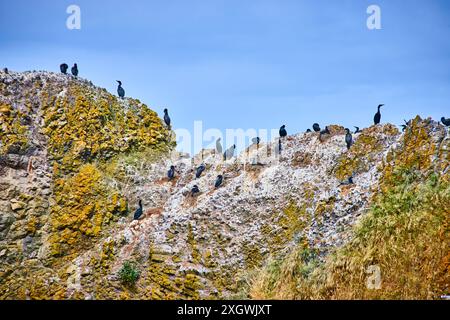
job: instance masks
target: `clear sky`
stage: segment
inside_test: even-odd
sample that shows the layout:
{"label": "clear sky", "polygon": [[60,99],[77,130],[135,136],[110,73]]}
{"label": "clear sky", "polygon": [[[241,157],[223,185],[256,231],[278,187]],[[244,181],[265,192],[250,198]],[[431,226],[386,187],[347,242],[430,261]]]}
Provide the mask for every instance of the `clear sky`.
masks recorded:
{"label": "clear sky", "polygon": [[[289,133],[303,132],[314,123],[367,126],[371,124],[378,104],[384,102],[383,121],[397,124],[416,115],[438,119],[443,115],[450,116],[450,0],[291,0],[206,0],[128,1],[104,0],[39,0],[0,0],[0,65],[16,71],[47,70],[58,72],[60,62],[78,63],[81,77],[88,78],[95,84],[116,93],[116,80],[122,80],[127,95],[139,99],[161,114],[164,107],[169,108],[174,127],[192,130],[194,120],[202,120],[204,129],[211,128],[274,129],[285,123]],[[381,9],[382,30],[369,30],[366,25],[367,7],[376,3]],[[67,8],[71,3],[81,7],[81,30],[66,29]]]}

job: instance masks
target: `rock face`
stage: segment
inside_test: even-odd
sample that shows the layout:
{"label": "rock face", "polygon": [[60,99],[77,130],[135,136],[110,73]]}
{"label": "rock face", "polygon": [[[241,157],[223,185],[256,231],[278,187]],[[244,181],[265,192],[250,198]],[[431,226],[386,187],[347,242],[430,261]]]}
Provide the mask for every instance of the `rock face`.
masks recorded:
{"label": "rock face", "polygon": [[[355,144],[347,152],[344,127],[329,126],[331,134],[322,140],[317,133],[298,134],[284,138],[281,154],[277,154],[278,142],[249,147],[236,158],[224,162],[221,155],[208,150],[190,160],[173,152],[173,137],[153,111],[134,99],[119,100],[87,82],[67,76],[41,72],[19,74],[10,72],[9,76],[0,72],[0,116],[2,132],[0,150],[0,298],[5,299],[69,299],[188,299],[229,297],[238,293],[249,272],[263,265],[269,257],[282,256],[295,246],[307,246],[316,249],[322,258],[351,239],[353,225],[365,214],[378,190],[384,166],[391,152],[402,145],[403,136],[392,124],[373,126],[354,136]],[[445,129],[436,122],[416,118],[415,126],[427,128],[438,150],[448,150]],[[134,284],[124,284],[122,276],[125,262],[132,262],[139,276]],[[430,161],[441,161],[437,171],[447,175],[448,167],[441,164],[443,155],[437,151],[429,154]],[[139,199],[143,202],[144,214],[138,221],[131,221]],[[195,179],[195,167],[200,162],[206,163],[206,170],[199,179]],[[165,176],[171,164],[176,167],[175,178],[170,182]],[[224,175],[224,183],[215,190],[214,183],[218,174]],[[192,198],[190,191],[195,183],[201,192]],[[354,184],[343,184],[352,175]]]}

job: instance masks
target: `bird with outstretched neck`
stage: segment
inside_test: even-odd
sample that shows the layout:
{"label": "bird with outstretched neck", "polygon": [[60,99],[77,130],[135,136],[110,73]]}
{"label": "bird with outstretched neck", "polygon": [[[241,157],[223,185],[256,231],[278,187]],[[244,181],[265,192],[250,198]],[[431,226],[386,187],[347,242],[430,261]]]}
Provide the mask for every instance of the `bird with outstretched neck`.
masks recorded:
{"label": "bird with outstretched neck", "polygon": [[375,114],[374,119],[374,124],[376,125],[380,124],[381,120],[381,113],[380,108],[384,106],[384,104],[380,104],[378,107],[378,112]]}
{"label": "bird with outstretched neck", "polygon": [[139,206],[137,210],[136,210],[134,214],[134,218],[132,219],[137,220],[142,216],[143,212],[142,200],[139,200]]}
{"label": "bird with outstretched neck", "polygon": [[346,133],[345,139],[348,151],[350,149],[353,143],[353,141],[352,134],[351,134],[349,129],[347,128],[345,129]]}
{"label": "bird with outstretched neck", "polygon": [[353,133],[356,134],[361,133],[362,132],[359,127],[355,126],[353,127],[357,130]]}
{"label": "bird with outstretched neck", "polygon": [[222,154],[223,150],[221,142],[221,138],[219,137],[216,141],[216,153],[218,154]]}
{"label": "bird with outstretched neck", "polygon": [[223,177],[222,175],[218,175],[215,182],[215,187],[216,189],[220,187],[223,181]]}
{"label": "bird with outstretched neck", "polygon": [[125,96],[125,91],[122,87],[122,82],[119,80],[115,80],[118,82],[118,86],[117,91],[119,97],[123,99]]}
{"label": "bird with outstretched neck", "polygon": [[71,67],[71,72],[73,76],[77,77],[79,73],[79,72],[76,62],[72,68]]}
{"label": "bird with outstretched neck", "polygon": [[234,143],[234,145],[230,147],[230,148],[225,151],[223,157],[224,161],[226,161],[234,157],[235,149],[236,149],[236,145]]}
{"label": "bird with outstretched neck", "polygon": [[168,113],[168,109],[164,109],[164,121],[168,128],[170,129],[171,127],[171,119]]}

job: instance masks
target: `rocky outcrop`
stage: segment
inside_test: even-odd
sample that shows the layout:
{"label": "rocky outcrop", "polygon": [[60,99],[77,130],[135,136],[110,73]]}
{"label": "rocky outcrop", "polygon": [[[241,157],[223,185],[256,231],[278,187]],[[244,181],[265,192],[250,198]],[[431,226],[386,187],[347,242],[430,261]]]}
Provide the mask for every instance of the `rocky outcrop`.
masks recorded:
{"label": "rocky outcrop", "polygon": [[[0,174],[0,297],[4,299],[26,298],[43,299],[189,299],[230,297],[237,294],[250,273],[264,264],[269,257],[282,257],[296,247],[313,248],[321,259],[353,239],[353,226],[365,215],[392,168],[386,164],[395,162],[394,151],[407,145],[404,137],[417,140],[417,149],[422,156],[421,161],[436,164],[435,171],[444,175],[448,172],[448,143],[444,127],[431,120],[414,119],[409,132],[403,134],[390,124],[370,127],[355,135],[355,144],[347,152],[344,127],[330,126],[331,134],[322,139],[315,133],[298,134],[284,138],[282,154],[277,154],[278,142],[251,146],[234,159],[223,161],[222,156],[207,150],[191,159],[173,152],[173,135],[162,124],[156,114],[138,101],[131,99],[119,100],[87,82],[67,76],[40,72],[8,75],[0,74],[3,133],[1,141],[3,165]],[[120,271],[129,261],[139,276],[134,286],[121,280]],[[144,214],[139,221],[132,221],[132,215],[139,199],[143,200]],[[194,167],[201,162],[205,163],[207,169],[199,179],[195,179]],[[423,132],[431,137],[429,149],[420,149]],[[176,166],[175,179],[169,182],[165,175],[171,164]],[[224,184],[215,190],[214,181],[218,174],[224,175]],[[199,186],[201,193],[192,198],[190,191],[194,184]],[[352,175],[354,184],[341,184]]]}

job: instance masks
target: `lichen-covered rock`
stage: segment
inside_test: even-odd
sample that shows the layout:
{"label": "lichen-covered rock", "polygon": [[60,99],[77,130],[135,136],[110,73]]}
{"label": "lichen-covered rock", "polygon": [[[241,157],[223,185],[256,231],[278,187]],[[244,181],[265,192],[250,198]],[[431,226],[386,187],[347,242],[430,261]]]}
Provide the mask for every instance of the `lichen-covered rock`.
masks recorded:
{"label": "lichen-covered rock", "polygon": [[[0,299],[189,299],[239,297],[249,274],[270,260],[283,257],[294,249],[313,254],[310,264],[326,260],[330,252],[351,242],[354,236],[353,227],[368,211],[377,198],[408,177],[404,172],[435,172],[448,179],[448,141],[444,127],[431,120],[414,119],[403,135],[391,124],[373,126],[354,136],[355,144],[347,152],[344,127],[329,125],[330,133],[324,140],[316,133],[297,134],[284,139],[282,153],[277,155],[278,141],[250,147],[235,158],[225,162],[211,150],[205,150],[191,159],[174,152],[173,133],[167,130],[155,112],[133,99],[120,100],[84,80],[44,72],[19,74],[12,72],[8,75],[0,74],[0,102],[3,120],[10,129],[19,124],[27,128],[26,133],[16,128],[14,138],[2,138],[3,153],[0,157],[0,163],[9,163],[0,169]],[[133,285],[122,283],[119,274],[125,262],[131,262],[139,276]],[[132,214],[139,199],[143,201],[144,213],[140,220],[132,221]],[[203,161],[207,168],[199,179],[195,179],[195,167]],[[176,166],[175,179],[169,182],[165,175],[171,164]],[[224,176],[223,185],[216,189],[213,184],[218,173]],[[189,196],[193,184],[198,184],[201,193],[195,197]],[[354,184],[341,184],[352,175]]]}

